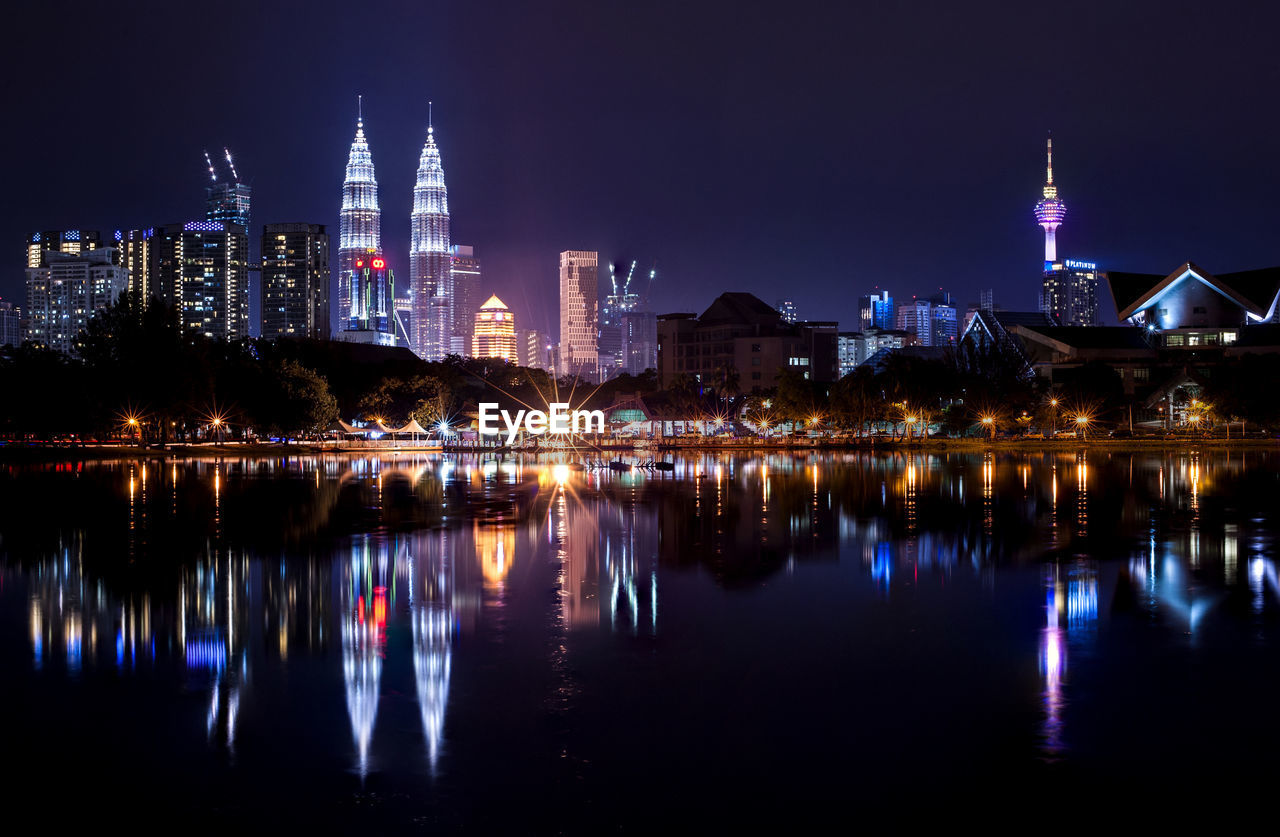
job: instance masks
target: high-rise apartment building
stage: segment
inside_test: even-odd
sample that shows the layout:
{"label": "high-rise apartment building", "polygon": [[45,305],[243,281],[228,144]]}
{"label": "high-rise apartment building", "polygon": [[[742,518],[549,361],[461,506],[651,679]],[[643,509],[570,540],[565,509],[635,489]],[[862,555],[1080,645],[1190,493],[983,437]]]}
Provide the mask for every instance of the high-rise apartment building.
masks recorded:
{"label": "high-rise apartment building", "polygon": [[244,227],[227,222],[203,220],[169,225],[121,234],[129,255],[125,261],[143,269],[142,276],[130,275],[131,286],[176,307],[184,329],[214,338],[237,340],[249,337],[248,236]]}
{"label": "high-rise apartment building", "polygon": [[430,361],[441,360],[453,350],[454,312],[450,246],[450,220],[445,182],[440,151],[435,141],[433,127],[429,122],[426,139],[420,157],[413,194],[413,207],[411,216],[410,269],[410,295],[413,301],[411,348],[418,356]]}
{"label": "high-rise apartment building", "polygon": [[261,301],[261,336],[266,339],[282,337],[303,337],[327,340],[330,334],[329,307],[330,268],[329,259],[329,239],[324,225],[301,223],[280,223],[264,225],[261,243],[262,264]]}
{"label": "high-rise apartment building", "polygon": [[364,132],[361,107],[358,113],[357,129],[349,153],[344,179],[340,217],[338,259],[337,330],[344,330],[352,315],[352,289],[356,261],[365,259],[368,252],[381,253],[380,214],[377,182],[369,145]]}
{"label": "high-rise apartment building", "polygon": [[120,254],[119,262],[128,272],[128,292],[139,294],[144,302],[149,303],[154,297],[168,302],[171,290],[159,286],[156,272],[159,268],[158,262],[157,241],[153,228],[115,232],[115,241]]}
{"label": "high-rise apartment building", "polygon": [[79,254],[102,247],[100,232],[91,230],[65,230],[63,231],[47,231],[32,233],[27,240],[27,268],[37,268],[41,266],[43,254],[47,252],[57,252],[73,255]]}
{"label": "high-rise apartment building", "polygon": [[450,245],[450,281],[453,292],[452,314],[453,320],[450,353],[462,356],[470,355],[472,348],[472,336],[480,304],[481,266],[479,259],[475,256],[474,247],[466,245]]}
{"label": "high-rise apartment building", "polygon": [[560,255],[560,374],[577,375],[588,380],[598,380],[599,372],[598,341],[598,253],[594,251],[563,251]]}
{"label": "high-rise apartment building", "polygon": [[897,306],[896,313],[896,329],[914,335],[917,343],[922,346],[937,347],[955,346],[958,338],[958,317],[957,310],[949,294],[941,292],[928,299],[914,298]]}
{"label": "high-rise apartment building", "polygon": [[38,346],[69,354],[75,354],[75,339],[96,312],[114,303],[128,288],[127,270],[114,263],[117,257],[112,248],[96,248],[78,254],[66,253],[55,250],[44,251],[39,266],[26,269],[27,313],[26,340]]}
{"label": "high-rise apartment building", "polygon": [[495,294],[480,306],[475,316],[472,343],[470,354],[476,358],[498,358],[516,364],[519,358],[514,316]]}
{"label": "high-rise apartment building", "polygon": [[9,302],[0,299],[0,347],[10,346],[17,347],[23,343],[23,333],[21,325],[21,309]]}

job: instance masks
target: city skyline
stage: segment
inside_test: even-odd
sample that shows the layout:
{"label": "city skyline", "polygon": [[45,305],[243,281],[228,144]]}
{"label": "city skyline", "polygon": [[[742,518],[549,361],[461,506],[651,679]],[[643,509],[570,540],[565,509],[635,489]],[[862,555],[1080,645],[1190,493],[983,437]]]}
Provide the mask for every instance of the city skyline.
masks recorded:
{"label": "city skyline", "polygon": [[[1071,248],[1109,269],[1140,269],[1192,257],[1238,269],[1275,262],[1264,227],[1271,212],[1265,198],[1280,178],[1265,142],[1273,120],[1233,80],[1275,78],[1259,39],[1273,10],[1206,17],[1185,9],[1083,9],[1063,18],[1047,9],[1009,13],[798,10],[795,26],[779,34],[753,9],[726,32],[712,9],[613,10],[582,5],[547,16],[526,8],[452,9],[426,49],[409,47],[415,14],[371,6],[367,25],[383,34],[378,63],[331,61],[332,51],[255,48],[300,24],[286,42],[342,43],[344,33],[322,6],[301,22],[285,8],[230,14],[178,42],[166,36],[178,11],[157,9],[93,35],[116,42],[121,59],[102,69],[97,83],[121,88],[155,62],[185,68],[232,30],[255,58],[207,85],[198,100],[139,114],[132,136],[84,135],[36,87],[16,94],[25,129],[11,141],[24,161],[14,187],[30,198],[0,213],[0,234],[13,245],[40,229],[129,229],[198,216],[202,150],[232,147],[240,174],[252,187],[259,221],[322,223],[336,230],[340,165],[349,147],[353,99],[363,93],[366,119],[377,126],[376,153],[387,218],[405,218],[429,97],[449,117],[448,156],[457,237],[484,249],[489,285],[532,327],[554,331],[555,254],[567,247],[596,248],[605,259],[652,253],[665,280],[653,291],[655,311],[694,310],[721,291],[737,287],[772,300],[775,276],[792,271],[806,278],[792,293],[803,317],[844,287],[827,316],[853,323],[857,296],[880,285],[901,294],[946,283],[962,306],[989,285],[1006,308],[1033,308],[1042,235],[1026,222],[1026,197],[1042,184],[1043,136],[1052,129],[1072,210]],[[1060,67],[1033,59],[1044,30],[1144,69],[1123,77],[1100,63]],[[1170,61],[1163,47],[1189,29],[1203,33],[1207,56],[1193,68]],[[261,79],[287,68],[320,94],[280,104]],[[384,229],[386,252],[407,278],[408,230],[398,221]],[[582,50],[557,51],[553,21],[572,19]],[[21,274],[0,276],[0,298],[21,300]],[[36,32],[50,11],[24,9],[17,14]],[[12,60],[33,67],[35,45],[18,44]],[[75,158],[111,160],[85,177]],[[51,87],[67,79],[70,68],[48,67]],[[969,69],[962,80],[940,71],[958,61]],[[483,44],[452,36],[466,30],[487,32]],[[1177,204],[1179,213],[1149,213],[1146,206]],[[161,79],[158,98],[180,83]],[[910,40],[874,36],[913,31]],[[88,36],[72,30],[69,49]]]}

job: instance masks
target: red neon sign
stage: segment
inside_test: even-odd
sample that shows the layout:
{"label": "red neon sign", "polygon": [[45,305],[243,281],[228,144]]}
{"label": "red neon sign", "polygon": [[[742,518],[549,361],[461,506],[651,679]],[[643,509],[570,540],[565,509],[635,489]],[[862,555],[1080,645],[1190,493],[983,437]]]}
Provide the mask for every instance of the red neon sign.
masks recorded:
{"label": "red neon sign", "polygon": [[357,260],[356,265],[357,268],[362,268],[364,263],[363,260]]}
{"label": "red neon sign", "polygon": [[385,266],[385,260],[381,258],[374,258],[371,263],[374,269],[383,269]]}

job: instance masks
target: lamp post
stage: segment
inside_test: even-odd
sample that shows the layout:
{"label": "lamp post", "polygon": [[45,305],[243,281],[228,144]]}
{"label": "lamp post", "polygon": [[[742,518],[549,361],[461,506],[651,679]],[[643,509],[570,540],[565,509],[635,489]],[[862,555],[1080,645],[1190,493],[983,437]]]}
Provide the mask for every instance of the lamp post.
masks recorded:
{"label": "lamp post", "polygon": [[221,417],[213,417],[212,424],[214,430],[215,444],[220,445],[221,440],[220,438],[221,434],[220,432],[223,425],[223,421]]}
{"label": "lamp post", "polygon": [[1076,422],[1079,432],[1083,434],[1082,438],[1087,440],[1087,427],[1089,423],[1089,418],[1084,414],[1076,416]]}
{"label": "lamp post", "polygon": [[1051,398],[1049,403],[1051,407],[1051,436],[1056,436],[1056,415],[1059,402],[1057,398]]}
{"label": "lamp post", "polygon": [[994,441],[995,435],[995,420],[993,416],[989,415],[985,415],[981,417],[981,422],[984,426],[984,428],[989,430],[991,435],[991,440]]}

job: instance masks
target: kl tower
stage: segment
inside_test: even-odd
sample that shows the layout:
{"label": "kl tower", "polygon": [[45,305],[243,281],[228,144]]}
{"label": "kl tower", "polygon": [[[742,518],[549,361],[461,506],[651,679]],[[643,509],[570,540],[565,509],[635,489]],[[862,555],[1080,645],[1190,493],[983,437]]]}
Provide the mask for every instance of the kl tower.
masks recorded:
{"label": "kl tower", "polygon": [[1049,270],[1051,265],[1057,261],[1056,252],[1056,230],[1064,219],[1066,210],[1065,204],[1058,198],[1058,192],[1053,180],[1052,157],[1052,140],[1049,136],[1047,143],[1047,179],[1043,191],[1043,197],[1036,205],[1034,211],[1038,222],[1045,232],[1045,269]]}

